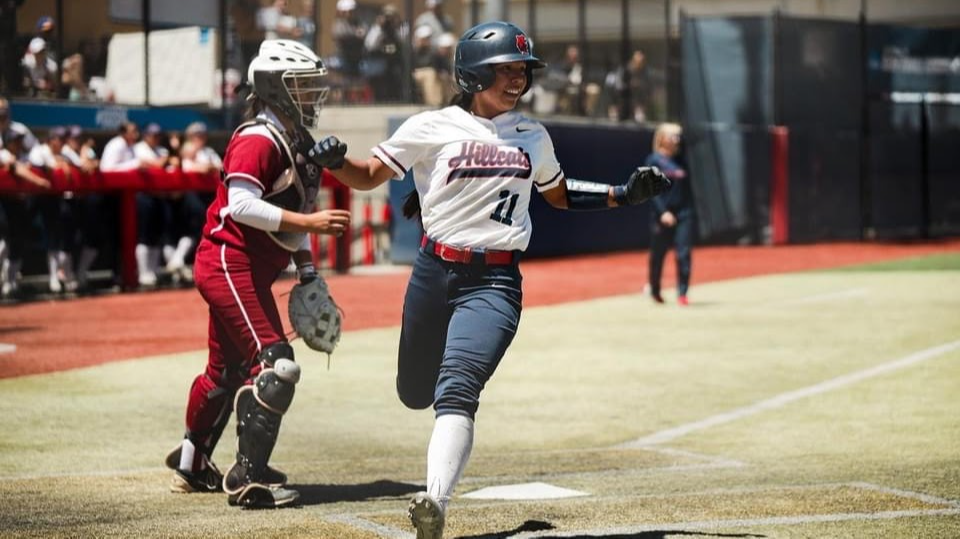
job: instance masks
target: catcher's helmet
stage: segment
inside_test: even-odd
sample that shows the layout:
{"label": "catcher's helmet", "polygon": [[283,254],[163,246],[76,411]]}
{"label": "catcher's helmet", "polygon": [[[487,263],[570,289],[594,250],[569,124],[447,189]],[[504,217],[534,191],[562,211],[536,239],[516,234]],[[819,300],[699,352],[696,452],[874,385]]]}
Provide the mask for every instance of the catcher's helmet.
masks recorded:
{"label": "catcher's helmet", "polygon": [[527,64],[527,82],[524,92],[529,89],[532,79],[532,69],[543,68],[547,65],[533,55],[533,43],[519,27],[507,22],[495,21],[480,24],[466,31],[458,42],[455,55],[455,75],[458,86],[466,93],[478,93],[488,88],[494,83],[495,77],[494,64],[522,61]]}
{"label": "catcher's helmet", "polygon": [[276,111],[282,113],[308,130],[318,128],[319,111],[328,93],[328,87],[323,84],[323,77],[327,75],[327,70],[320,58],[309,48],[295,41],[278,39],[263,41],[257,55],[251,62],[248,69],[248,81],[253,87],[253,93]]}

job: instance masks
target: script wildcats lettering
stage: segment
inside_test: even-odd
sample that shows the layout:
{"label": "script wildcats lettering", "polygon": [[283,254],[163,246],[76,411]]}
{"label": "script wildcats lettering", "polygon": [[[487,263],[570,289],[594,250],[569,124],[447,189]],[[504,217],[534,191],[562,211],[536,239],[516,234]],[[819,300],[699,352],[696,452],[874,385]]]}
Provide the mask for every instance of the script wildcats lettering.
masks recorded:
{"label": "script wildcats lettering", "polygon": [[472,141],[461,143],[460,154],[449,160],[450,173],[448,177],[448,182],[455,179],[506,177],[529,178],[532,169],[529,155],[522,148],[506,147],[499,147],[492,144]]}

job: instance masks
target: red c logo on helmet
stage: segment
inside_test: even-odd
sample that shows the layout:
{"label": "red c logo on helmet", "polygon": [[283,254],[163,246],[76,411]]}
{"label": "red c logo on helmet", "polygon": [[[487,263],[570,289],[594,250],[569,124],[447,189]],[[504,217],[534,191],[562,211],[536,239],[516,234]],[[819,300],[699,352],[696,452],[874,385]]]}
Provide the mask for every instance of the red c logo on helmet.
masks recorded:
{"label": "red c logo on helmet", "polygon": [[518,34],[516,37],[516,46],[519,52],[526,55],[530,54],[529,45],[526,36],[523,34]]}

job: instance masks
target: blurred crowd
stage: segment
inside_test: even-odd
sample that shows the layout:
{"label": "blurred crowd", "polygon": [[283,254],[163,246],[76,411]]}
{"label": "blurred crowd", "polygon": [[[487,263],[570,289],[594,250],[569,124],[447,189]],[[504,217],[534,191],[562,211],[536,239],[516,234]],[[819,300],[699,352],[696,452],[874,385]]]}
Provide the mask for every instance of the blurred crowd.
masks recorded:
{"label": "blurred crowd", "polygon": [[[54,126],[39,138],[25,125],[11,118],[8,99],[0,97],[0,166],[7,173],[38,188],[26,193],[0,196],[0,290],[4,299],[20,295],[23,259],[36,252],[46,253],[47,290],[52,293],[85,291],[91,286],[91,269],[105,248],[116,246],[117,201],[115,194],[83,193],[43,194],[51,185],[47,178],[56,172],[70,179],[71,175],[151,169],[204,174],[218,171],[222,165],[220,155],[208,145],[207,126],[201,122],[192,123],[182,133],[165,131],[155,122],[142,127],[124,121],[98,154],[96,142],[78,126]],[[138,192],[136,196],[137,220],[138,224],[136,254],[138,282],[143,287],[191,282],[193,250],[197,242],[211,194],[192,191],[169,193]],[[103,261],[109,266],[115,265],[113,261]]]}
{"label": "blurred crowd", "polygon": [[[317,51],[322,31],[333,42],[333,52],[324,58],[329,70],[330,98],[331,104],[418,103],[434,108],[448,103],[456,91],[451,65],[460,29],[445,10],[445,0],[424,0],[424,11],[405,17],[394,3],[375,5],[349,0],[335,0],[336,16],[318,28],[316,0],[242,0],[231,4],[228,64],[225,87],[213,102],[241,105],[234,92],[241,85],[247,62],[262,39],[293,39]],[[528,112],[544,115],[559,114],[637,121],[662,120],[654,109],[664,82],[661,73],[649,67],[644,51],[638,50],[622,65],[607,65],[605,69],[594,60],[589,70],[585,69],[578,44],[553,44],[546,49],[538,47],[538,54],[547,60],[550,68],[540,73],[522,105]],[[108,37],[83,40],[69,54],[56,45],[57,23],[51,16],[41,16],[27,34],[18,33],[14,39],[0,35],[0,91],[6,95],[78,101],[114,101],[114,93],[106,79]],[[57,58],[58,51],[66,57]]]}

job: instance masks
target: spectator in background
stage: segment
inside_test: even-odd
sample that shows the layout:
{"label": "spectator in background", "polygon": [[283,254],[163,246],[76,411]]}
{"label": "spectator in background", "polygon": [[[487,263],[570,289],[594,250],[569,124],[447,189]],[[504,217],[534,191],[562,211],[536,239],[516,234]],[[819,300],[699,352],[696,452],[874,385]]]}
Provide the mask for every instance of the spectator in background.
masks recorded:
{"label": "spectator in background", "polygon": [[405,74],[403,54],[407,39],[407,27],[400,19],[396,7],[392,4],[386,4],[367,34],[364,43],[366,58],[364,74],[368,79],[373,87],[376,100],[382,102],[399,101],[402,96],[401,91]]}
{"label": "spectator in background", "polygon": [[561,68],[566,78],[566,86],[559,96],[558,106],[561,113],[592,116],[601,88],[595,83],[589,83],[585,81],[583,67],[580,55],[580,50],[577,45],[571,44],[566,48],[564,58],[561,64]]}
{"label": "spectator in background", "polygon": [[46,15],[38,18],[35,27],[35,37],[40,37],[45,41],[48,47],[48,57],[55,61],[59,60],[56,56],[57,45],[56,38],[56,24],[54,18]]}
{"label": "spectator in background", "polygon": [[[19,274],[23,256],[26,250],[28,234],[24,232],[33,220],[35,208],[35,197],[24,195],[0,196],[0,203],[7,220],[7,227],[10,232],[6,242],[6,258],[3,262],[2,289],[2,297],[14,296],[19,290]],[[29,163],[26,145],[26,135],[21,130],[10,130],[4,134],[4,144],[0,152],[0,164],[11,174],[20,179],[43,189],[49,189],[51,185],[47,179],[33,171]]]}
{"label": "spectator in background", "polygon": [[[159,195],[140,191],[136,195],[138,222],[138,241],[135,252],[138,270],[138,281],[141,286],[150,287],[157,285],[163,250],[168,239],[166,235],[172,224],[172,208],[167,195]],[[173,166],[174,159],[169,150],[162,143],[163,130],[157,123],[150,123],[144,128],[143,139],[134,145],[133,150],[138,161],[147,169],[167,170]]]}
{"label": "spectator in background", "polygon": [[[78,226],[76,230],[76,244],[80,247],[75,272],[77,284],[80,290],[87,288],[89,281],[89,273],[101,247],[107,239],[104,223],[107,204],[103,195],[99,193],[86,193],[75,198],[74,208]],[[84,132],[78,125],[67,127],[67,138],[62,153],[69,162],[83,173],[92,174],[99,168],[99,161],[95,149],[95,142],[92,138],[84,137]]]}
{"label": "spectator in background", "polygon": [[49,98],[55,97],[56,81],[58,70],[56,62],[48,56],[46,40],[35,36],[30,42],[22,61],[24,72],[24,86],[31,96]]}
{"label": "spectator in background", "polygon": [[297,25],[297,17],[290,13],[287,0],[274,0],[272,5],[261,8],[257,14],[257,25],[260,30],[264,32],[265,39],[291,39],[296,40],[302,37],[304,31]]}
{"label": "spectator in background", "polygon": [[418,16],[414,22],[413,28],[425,26],[431,28],[432,43],[435,50],[439,47],[439,41],[442,35],[446,33],[454,33],[454,28],[453,21],[448,14],[443,13],[443,0],[426,0],[425,4],[426,10]]}
{"label": "spectator in background", "polygon": [[[627,64],[614,72],[607,75],[606,86],[611,95],[611,104],[607,116],[612,119],[620,118],[625,119],[631,118],[637,122],[643,122],[647,120],[648,114],[648,107],[652,93],[652,80],[643,50],[635,50]],[[628,98],[623,94],[628,91]]]}
{"label": "spectator in background", "polygon": [[360,64],[363,57],[365,39],[368,29],[356,15],[356,0],[338,0],[336,5],[337,15],[333,28],[333,34],[339,60],[340,70],[344,76],[356,78],[360,76]]}
{"label": "spectator in background", "polygon": [[[176,281],[190,282],[194,278],[190,265],[194,247],[198,241],[205,218],[206,208],[212,200],[212,196],[189,191],[171,198],[172,231],[177,240],[176,246],[170,252],[165,246],[166,261],[165,271]],[[186,139],[180,150],[181,164],[183,172],[205,174],[214,173],[220,170],[222,162],[218,153],[207,145],[207,126],[202,122],[193,122],[185,130]]]}
{"label": "spectator in background", "polygon": [[443,102],[443,93],[436,62],[436,56],[432,41],[432,35],[433,31],[431,27],[425,25],[417,27],[414,32],[413,67],[413,78],[416,84],[421,102],[430,107],[439,107]]}
{"label": "spectator in background", "polygon": [[5,97],[0,96],[0,145],[3,145],[7,139],[15,134],[19,134],[23,136],[22,145],[23,149],[28,152],[37,144],[37,139],[30,129],[26,125],[12,120],[9,102]]}
{"label": "spectator in background", "polygon": [[134,153],[134,146],[140,138],[140,130],[134,122],[122,122],[118,129],[118,134],[105,144],[100,163],[100,170],[106,172],[111,172],[137,170],[145,167]]}
{"label": "spectator in background", "polygon": [[317,47],[316,39],[317,33],[315,6],[314,0],[303,0],[301,15],[296,18],[297,27],[300,31],[300,37],[295,40],[312,49]]}
{"label": "spectator in background", "polygon": [[444,34],[438,42],[438,47],[433,47],[432,30],[429,26],[420,26],[415,31],[414,69],[413,74],[422,102],[431,107],[439,107],[449,102],[454,93],[452,77],[452,48],[456,43],[456,37],[451,34]]}
{"label": "spectator in background", "polygon": [[680,306],[688,306],[688,293],[691,271],[691,252],[693,240],[695,215],[692,189],[687,172],[681,160],[682,128],[679,124],[666,123],[659,126],[655,132],[653,142],[653,151],[645,161],[645,166],[655,166],[673,182],[673,189],[653,198],[653,219],[647,290],[656,303],[663,303],[660,285],[664,258],[672,243],[675,249],[677,276],[677,301]]}
{"label": "spectator in background", "polygon": [[83,56],[78,53],[67,57],[63,62],[61,78],[62,90],[66,98],[71,101],[84,101],[91,100],[91,93],[86,81],[83,63]]}
{"label": "spectator in background", "polygon": [[441,82],[443,83],[443,102],[446,104],[451,102],[457,91],[456,84],[454,80],[453,67],[455,48],[458,41],[458,37],[451,33],[445,33],[436,40],[436,46],[437,68],[440,73]]}
{"label": "spectator in background", "polygon": [[222,159],[215,150],[207,145],[208,133],[206,124],[202,122],[193,122],[186,128],[185,133],[186,140],[181,149],[181,156],[182,168],[184,172],[203,173],[218,172],[222,165]]}
{"label": "spectator in background", "polygon": [[[75,229],[73,225],[73,194],[68,192],[61,195],[40,197],[36,199],[37,208],[42,218],[45,234],[49,284],[50,292],[56,294],[62,291],[75,292],[78,287],[74,274],[71,254],[73,247],[71,231]],[[67,134],[65,128],[59,126],[49,129],[45,142],[37,145],[29,152],[28,159],[33,168],[43,170],[48,177],[54,174],[62,175],[68,179],[72,176],[74,170],[62,152]]]}

